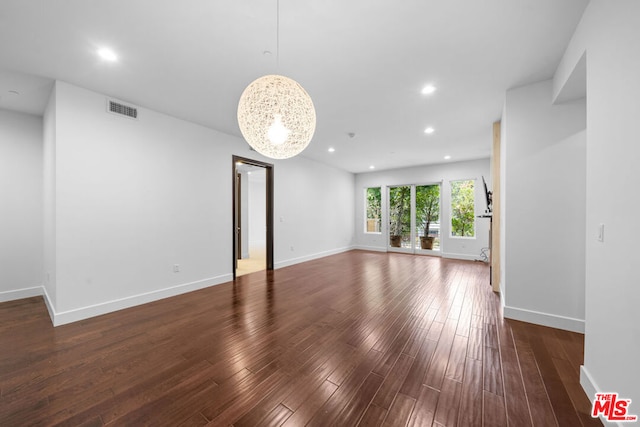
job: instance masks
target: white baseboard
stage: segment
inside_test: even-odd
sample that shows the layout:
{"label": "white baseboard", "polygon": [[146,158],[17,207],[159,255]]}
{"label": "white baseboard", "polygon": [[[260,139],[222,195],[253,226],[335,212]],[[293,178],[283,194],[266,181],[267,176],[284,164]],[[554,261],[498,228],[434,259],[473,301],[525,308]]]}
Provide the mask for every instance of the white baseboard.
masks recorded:
{"label": "white baseboard", "polygon": [[[595,398],[596,393],[602,393],[603,391],[597,385],[588,371],[584,365],[580,365],[580,383],[589,400],[593,405]],[[600,418],[601,422],[606,426],[613,426],[622,427],[624,423],[616,423],[607,421],[601,414]],[[631,412],[634,414],[636,412]]]}
{"label": "white baseboard", "polygon": [[388,252],[387,248],[385,247],[371,246],[360,245],[356,245],[352,247],[352,249],[359,250],[371,251],[380,252]]}
{"label": "white baseboard", "polygon": [[478,256],[474,254],[471,255],[469,254],[445,253],[442,253],[442,258],[454,259],[465,260],[474,261],[478,259]]}
{"label": "white baseboard", "polygon": [[0,292],[0,303],[5,302],[27,298],[43,295],[43,286],[36,286],[34,287],[21,289],[8,291]]}
{"label": "white baseboard", "polygon": [[584,320],[572,318],[524,309],[506,306],[503,306],[503,317],[526,322],[575,332],[584,334],[585,328],[585,324]]}
{"label": "white baseboard", "polygon": [[277,269],[316,259],[322,258],[328,256],[346,252],[356,248],[352,246],[347,246],[349,247],[345,247],[331,250],[291,259],[281,261],[274,263],[274,268]]}
{"label": "white baseboard", "polygon": [[55,317],[55,305],[52,300],[45,287],[43,287],[43,295],[44,301],[53,324],[55,325],[54,321]]}
{"label": "white baseboard", "polygon": [[58,326],[101,315],[143,304],[170,297],[205,288],[234,280],[232,274],[226,274],[216,277],[179,285],[133,296],[61,312],[57,312],[52,305],[48,295],[46,295],[45,301],[49,310],[54,326]]}
{"label": "white baseboard", "polygon": [[580,383],[588,398],[593,403],[595,396],[599,389],[596,385],[591,376],[586,369],[584,365],[580,365]]}

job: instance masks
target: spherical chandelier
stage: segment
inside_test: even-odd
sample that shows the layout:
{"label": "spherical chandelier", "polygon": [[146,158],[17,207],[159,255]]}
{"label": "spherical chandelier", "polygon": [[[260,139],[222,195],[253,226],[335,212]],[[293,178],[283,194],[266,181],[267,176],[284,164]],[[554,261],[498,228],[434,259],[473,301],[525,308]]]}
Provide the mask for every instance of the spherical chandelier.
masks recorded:
{"label": "spherical chandelier", "polygon": [[300,84],[290,78],[279,75],[267,75],[257,79],[248,85],[240,97],[237,113],[238,121],[242,135],[252,148],[264,156],[275,159],[284,159],[292,157],[303,151],[309,144],[314,134],[316,123],[315,109],[311,98]]}

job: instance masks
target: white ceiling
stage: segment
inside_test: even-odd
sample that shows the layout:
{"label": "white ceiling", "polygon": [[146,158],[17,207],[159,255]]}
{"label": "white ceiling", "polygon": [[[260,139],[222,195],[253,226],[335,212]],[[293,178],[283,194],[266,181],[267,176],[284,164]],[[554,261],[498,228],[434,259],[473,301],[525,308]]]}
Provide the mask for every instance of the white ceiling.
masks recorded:
{"label": "white ceiling", "polygon": [[[442,162],[446,154],[453,156],[450,161],[489,157],[491,142],[491,123],[501,118],[505,90],[551,77],[589,0],[279,0],[279,52],[277,48],[277,0],[1,0],[0,5],[0,108],[41,115],[54,78],[235,135],[240,136],[236,118],[237,102],[245,86],[261,75],[277,72],[300,82],[314,100],[318,122],[315,136],[303,155],[352,172],[364,172],[373,164],[376,170]],[[106,45],[119,55],[118,63],[106,63],[98,58],[95,51]],[[431,97],[419,93],[427,82],[438,86]],[[422,131],[429,125],[437,130],[430,136]]]}

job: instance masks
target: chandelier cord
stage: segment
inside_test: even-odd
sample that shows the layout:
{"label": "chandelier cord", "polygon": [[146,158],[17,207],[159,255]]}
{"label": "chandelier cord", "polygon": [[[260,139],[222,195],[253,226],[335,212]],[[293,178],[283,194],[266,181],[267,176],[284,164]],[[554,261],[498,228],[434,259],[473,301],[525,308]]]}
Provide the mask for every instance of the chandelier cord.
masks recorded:
{"label": "chandelier cord", "polygon": [[280,36],[280,15],[279,10],[280,0],[277,0],[277,11],[276,22],[277,26],[276,33],[276,67],[278,74],[279,72],[279,58]]}

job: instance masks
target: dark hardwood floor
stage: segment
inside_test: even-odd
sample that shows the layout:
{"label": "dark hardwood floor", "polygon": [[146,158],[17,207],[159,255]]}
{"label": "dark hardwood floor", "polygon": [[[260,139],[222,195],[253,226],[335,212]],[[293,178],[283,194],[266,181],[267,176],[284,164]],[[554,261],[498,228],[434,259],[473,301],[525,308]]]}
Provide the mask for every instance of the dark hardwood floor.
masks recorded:
{"label": "dark hardwood floor", "polygon": [[583,335],[502,319],[498,295],[491,292],[486,264],[429,257],[354,251],[277,270],[243,276],[236,281],[53,329],[41,297],[0,304],[0,426],[47,425],[92,426],[111,425],[126,426],[149,425],[186,426],[197,425],[374,426],[378,425],[455,426],[575,426],[602,425],[589,416],[590,404],[579,384],[579,367],[583,359]]}

